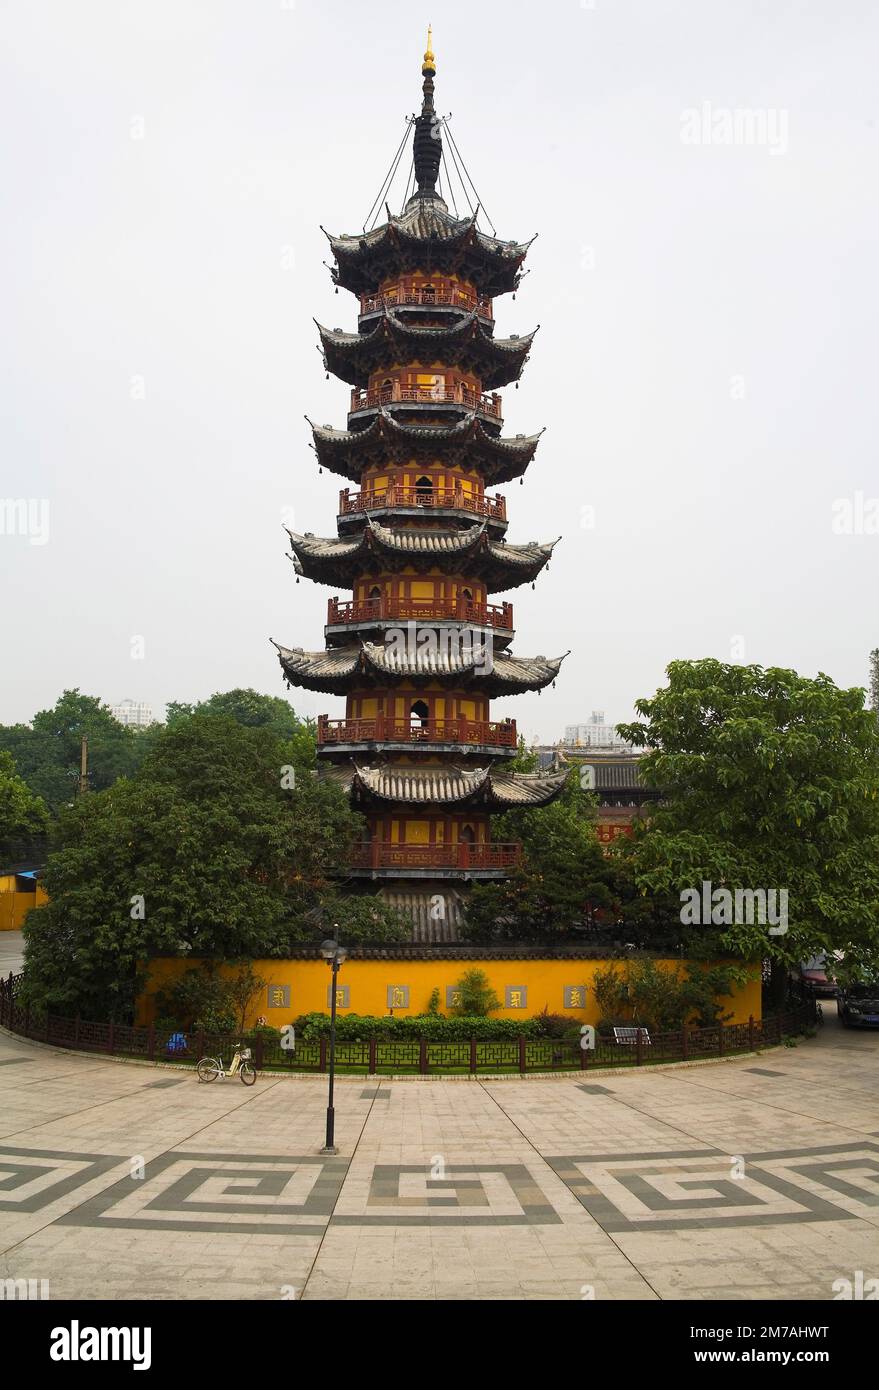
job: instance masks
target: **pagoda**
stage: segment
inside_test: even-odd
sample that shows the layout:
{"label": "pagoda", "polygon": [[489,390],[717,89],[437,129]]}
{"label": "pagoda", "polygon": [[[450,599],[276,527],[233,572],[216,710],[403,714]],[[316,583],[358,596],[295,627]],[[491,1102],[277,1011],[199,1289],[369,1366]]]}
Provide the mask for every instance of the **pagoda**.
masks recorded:
{"label": "pagoda", "polygon": [[507,878],[520,860],[521,846],[491,840],[491,813],[546,804],[560,793],[567,773],[523,774],[503,770],[518,748],[515,720],[491,718],[491,699],[541,689],[555,680],[563,658],[513,656],[513,605],[488,599],[534,581],[550,559],[554,543],[508,544],[506,501],[485,489],[522,477],[534,455],[540,435],[504,437],[500,388],[518,380],[535,335],[495,336],[493,299],[516,290],[528,246],[486,235],[471,217],[453,216],[439,190],[443,126],[434,108],[435,63],[430,34],[422,68],[424,102],[413,121],[413,189],[400,214],[358,236],[328,236],[335,260],[333,280],[360,300],[357,333],[318,326],[326,369],[352,387],[347,429],[311,426],[318,464],[356,486],[340,491],[336,537],[289,533],[296,574],[340,591],[329,598],[324,650],[277,647],[284,677],[290,685],[346,697],[345,718],[318,717],[319,774],[338,782],[365,817],[366,831],[339,874],[408,913],[415,941],[454,941],[461,922],[469,883]]}

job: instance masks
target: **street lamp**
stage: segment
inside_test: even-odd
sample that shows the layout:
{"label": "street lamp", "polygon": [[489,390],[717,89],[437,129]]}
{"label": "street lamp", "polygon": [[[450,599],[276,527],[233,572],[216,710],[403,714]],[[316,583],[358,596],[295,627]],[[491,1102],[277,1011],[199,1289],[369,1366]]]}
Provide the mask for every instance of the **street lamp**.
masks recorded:
{"label": "street lamp", "polygon": [[[339,970],[347,957],[347,950],[334,939],[323,941],[320,949],[322,956],[331,968],[332,975],[331,994],[331,1021],[329,1067],[329,1086],[326,1125],[326,1141],[321,1153],[335,1155],[338,1151],[334,1144],[334,1090],[337,980]],[[338,936],[338,924],[334,924],[334,930]]]}

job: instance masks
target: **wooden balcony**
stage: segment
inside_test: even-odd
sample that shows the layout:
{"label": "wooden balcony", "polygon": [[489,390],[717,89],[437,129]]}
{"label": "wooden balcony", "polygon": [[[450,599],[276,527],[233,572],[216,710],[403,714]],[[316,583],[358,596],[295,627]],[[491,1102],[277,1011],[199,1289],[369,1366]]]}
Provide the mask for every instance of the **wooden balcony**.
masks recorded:
{"label": "wooden balcony", "polygon": [[355,845],[349,861],[353,868],[370,868],[490,870],[513,869],[522,859],[522,846],[517,843],[403,845],[377,841]]}
{"label": "wooden balcony", "polygon": [[395,382],[391,387],[383,387],[371,389],[356,388],[351,392],[350,413],[392,404],[456,404],[487,415],[498,421],[502,421],[502,399],[497,393],[487,394],[474,392],[460,383],[452,386],[422,386],[404,387]]}
{"label": "wooden balcony", "polygon": [[462,598],[455,600],[415,601],[392,598],[377,598],[360,601],[354,600],[342,601],[334,597],[328,601],[327,622],[329,626],[348,623],[355,624],[385,620],[412,621],[427,623],[450,620],[490,628],[496,628],[508,631],[513,630],[513,604],[506,602],[499,604],[478,604]]}
{"label": "wooden balcony", "polygon": [[502,522],[506,521],[506,501],[504,496],[473,495],[460,490],[430,490],[393,484],[381,490],[366,490],[352,494],[348,489],[341,490],[339,497],[339,514],[343,516],[363,511],[398,508],[416,508],[461,510]]}
{"label": "wooden balcony", "polygon": [[422,307],[436,307],[460,309],[469,313],[475,309],[481,317],[493,320],[493,305],[490,299],[477,297],[474,293],[458,288],[451,288],[432,290],[399,286],[378,295],[364,295],[360,297],[360,312],[362,316],[381,311],[385,306],[389,308]]}
{"label": "wooden balcony", "polygon": [[497,722],[477,720],[469,720],[465,718],[414,720],[381,715],[368,719],[343,719],[331,720],[325,715],[320,715],[317,724],[317,741],[319,746],[343,745],[368,742],[403,744],[438,744],[449,743],[458,746],[478,746],[516,749],[517,743],[517,730],[515,720]]}

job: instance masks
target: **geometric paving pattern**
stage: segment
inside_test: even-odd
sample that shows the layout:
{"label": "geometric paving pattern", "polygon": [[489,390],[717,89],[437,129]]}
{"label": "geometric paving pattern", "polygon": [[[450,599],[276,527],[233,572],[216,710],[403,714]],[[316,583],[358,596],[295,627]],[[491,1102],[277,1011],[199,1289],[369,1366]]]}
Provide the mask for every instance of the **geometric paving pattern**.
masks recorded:
{"label": "geometric paving pattern", "polygon": [[123,1161],[122,1157],[15,1147],[0,1145],[0,1210],[31,1212],[40,1210],[71,1191],[86,1184],[96,1177]]}
{"label": "geometric paving pattern", "polygon": [[415,1225],[420,1226],[487,1225],[492,1226],[557,1224],[561,1219],[525,1164],[499,1164],[479,1161],[468,1165],[444,1165],[436,1174],[425,1164],[378,1164],[374,1166],[366,1204],[368,1210],[358,1215],[336,1213],[332,1225]]}
{"label": "geometric paving pattern", "polygon": [[876,1216],[879,1203],[879,1144],[862,1142],[770,1151],[735,1157],[712,1148],[664,1151],[639,1155],[620,1153],[548,1157],[548,1162],[594,1219],[608,1233],[775,1225]]}
{"label": "geometric paving pattern", "polygon": [[58,1219],[64,1225],[229,1234],[323,1235],[348,1167],[346,1159],[309,1155],[304,1156],[246,1155],[173,1150],[146,1164],[144,1178],[127,1176]]}

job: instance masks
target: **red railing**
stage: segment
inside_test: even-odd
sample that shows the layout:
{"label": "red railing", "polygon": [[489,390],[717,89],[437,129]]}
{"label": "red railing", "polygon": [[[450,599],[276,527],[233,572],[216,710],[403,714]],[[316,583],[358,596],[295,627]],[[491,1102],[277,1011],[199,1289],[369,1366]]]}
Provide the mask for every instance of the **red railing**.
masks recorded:
{"label": "red railing", "polygon": [[430,489],[392,484],[380,490],[366,490],[352,494],[347,488],[341,491],[339,497],[339,515],[345,515],[356,512],[398,507],[443,508],[468,511],[496,520],[506,521],[506,503],[504,495],[491,496],[469,494],[460,489]]}
{"label": "red railing", "polygon": [[483,318],[493,319],[493,308],[491,299],[478,297],[472,292],[454,288],[431,290],[419,288],[396,287],[378,295],[364,295],[360,297],[361,315],[380,311],[385,305],[389,307],[414,305],[430,307],[434,306],[459,308],[471,311],[475,308]]}
{"label": "red railing", "polygon": [[513,629],[513,604],[506,602],[499,604],[479,604],[460,599],[413,601],[393,598],[341,601],[335,596],[328,601],[327,618],[328,625],[359,623],[388,619],[428,623],[450,619],[479,626],[509,630]]}
{"label": "red railing", "polygon": [[521,861],[522,847],[516,843],[449,844],[419,845],[373,841],[356,846],[352,851],[350,861],[352,867],[367,868],[399,867],[404,868],[505,869],[514,867]]}
{"label": "red railing", "polygon": [[382,715],[367,719],[343,719],[331,720],[325,715],[320,715],[317,724],[317,745],[345,744],[376,741],[399,743],[451,743],[515,748],[517,744],[517,730],[515,721],[509,720],[500,722],[473,720],[462,718],[413,720]]}
{"label": "red railing", "polygon": [[456,403],[488,415],[498,420],[502,420],[502,399],[497,393],[480,394],[458,383],[452,386],[402,386],[396,382],[390,387],[370,388],[355,388],[351,394],[350,413],[384,404],[414,402],[421,403]]}

